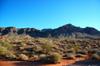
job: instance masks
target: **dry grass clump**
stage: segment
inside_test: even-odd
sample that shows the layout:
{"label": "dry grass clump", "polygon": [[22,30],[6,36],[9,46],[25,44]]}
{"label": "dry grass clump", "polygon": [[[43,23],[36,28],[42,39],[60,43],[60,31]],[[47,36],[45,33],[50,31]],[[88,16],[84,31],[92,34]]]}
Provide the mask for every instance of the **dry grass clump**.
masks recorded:
{"label": "dry grass clump", "polygon": [[21,60],[25,60],[25,61],[29,59],[29,57],[27,55],[23,54],[19,54],[18,59]]}

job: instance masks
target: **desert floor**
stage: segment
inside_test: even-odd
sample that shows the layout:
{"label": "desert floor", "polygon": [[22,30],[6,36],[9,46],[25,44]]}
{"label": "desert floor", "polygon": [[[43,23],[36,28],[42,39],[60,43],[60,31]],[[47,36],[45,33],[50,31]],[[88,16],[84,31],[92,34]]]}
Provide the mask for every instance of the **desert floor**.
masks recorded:
{"label": "desert floor", "polygon": [[0,66],[100,66],[100,61],[92,60],[85,60],[82,58],[76,58],[78,59],[70,60],[62,60],[61,63],[57,64],[43,64],[38,62],[26,61],[0,61]]}

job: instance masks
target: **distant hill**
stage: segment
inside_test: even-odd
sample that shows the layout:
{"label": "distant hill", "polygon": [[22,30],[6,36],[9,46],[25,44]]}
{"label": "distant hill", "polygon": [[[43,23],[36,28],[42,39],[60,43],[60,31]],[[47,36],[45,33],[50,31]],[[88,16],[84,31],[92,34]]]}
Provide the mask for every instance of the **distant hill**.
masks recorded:
{"label": "distant hill", "polygon": [[0,33],[1,37],[3,35],[13,35],[11,34],[24,35],[22,34],[26,35],[30,35],[32,37],[46,37],[50,36],[53,37],[57,37],[61,36],[66,37],[64,36],[68,37],[83,38],[99,38],[100,36],[100,31],[99,31],[96,29],[92,27],[88,27],[84,28],[78,27],[71,24],[66,24],[66,25],[53,29],[44,29],[40,30],[33,28],[23,28],[9,27],[0,27]]}

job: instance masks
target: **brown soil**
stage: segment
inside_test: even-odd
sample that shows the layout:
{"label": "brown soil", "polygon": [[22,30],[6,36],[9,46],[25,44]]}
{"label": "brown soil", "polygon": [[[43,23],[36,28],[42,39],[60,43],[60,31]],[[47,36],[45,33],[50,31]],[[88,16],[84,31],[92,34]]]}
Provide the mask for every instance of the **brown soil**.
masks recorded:
{"label": "brown soil", "polygon": [[22,61],[0,61],[0,66],[64,66],[72,64],[76,62],[76,61],[85,60],[82,58],[76,58],[78,59],[70,60],[64,60],[64,59],[60,62],[62,63],[54,64],[42,64],[38,62],[34,62]]}
{"label": "brown soil", "polygon": [[0,66],[15,66],[15,64],[11,63],[10,63],[7,61],[0,61]]}
{"label": "brown soil", "polygon": [[41,66],[64,66],[69,65],[75,63],[75,60],[62,60],[61,63],[55,64],[46,64]]}

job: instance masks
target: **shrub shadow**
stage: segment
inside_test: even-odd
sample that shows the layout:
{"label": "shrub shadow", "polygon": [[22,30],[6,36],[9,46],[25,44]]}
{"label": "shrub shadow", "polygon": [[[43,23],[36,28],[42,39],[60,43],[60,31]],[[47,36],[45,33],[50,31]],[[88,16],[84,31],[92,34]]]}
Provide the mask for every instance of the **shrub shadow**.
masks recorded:
{"label": "shrub shadow", "polygon": [[98,60],[86,60],[82,61],[78,61],[75,63],[67,66],[100,66],[100,61]]}

